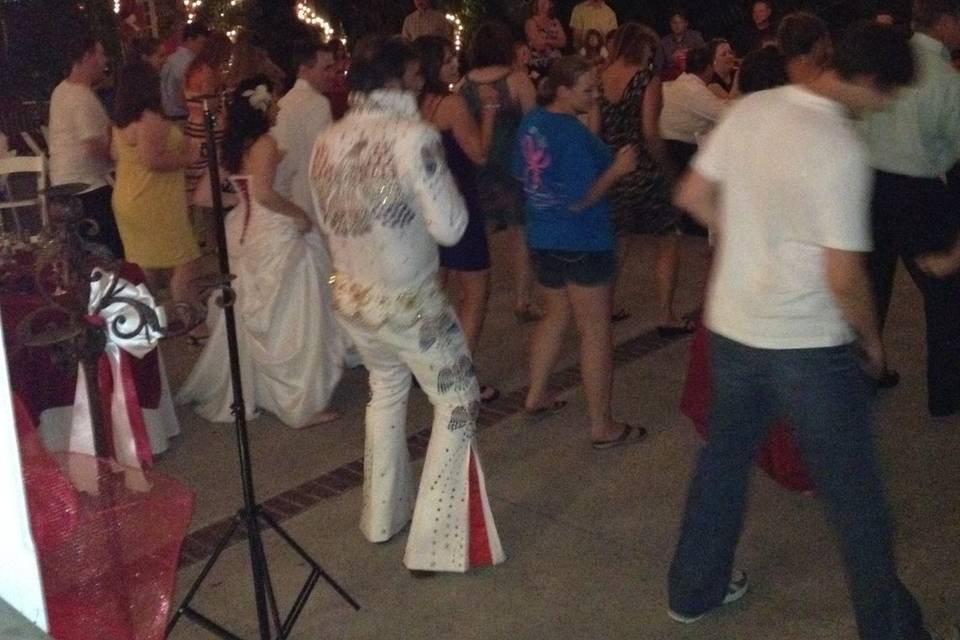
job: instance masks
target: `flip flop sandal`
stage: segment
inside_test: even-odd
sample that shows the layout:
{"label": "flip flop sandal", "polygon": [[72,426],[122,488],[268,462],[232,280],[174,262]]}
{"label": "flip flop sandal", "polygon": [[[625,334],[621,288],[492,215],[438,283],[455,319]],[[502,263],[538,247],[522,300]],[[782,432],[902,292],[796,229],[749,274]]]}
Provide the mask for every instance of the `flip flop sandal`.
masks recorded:
{"label": "flip flop sandal", "polygon": [[480,402],[492,402],[496,400],[500,397],[501,393],[499,389],[490,385],[482,384],[480,387]]}
{"label": "flip flop sandal", "polygon": [[695,325],[692,321],[688,320],[681,325],[675,326],[668,326],[664,325],[658,326],[656,330],[659,337],[664,338],[669,338],[689,334],[695,332]]}
{"label": "flip flop sandal", "polygon": [[535,409],[530,409],[524,408],[524,411],[527,416],[532,418],[537,417],[543,417],[557,413],[567,406],[567,401],[558,399],[556,399],[545,405],[541,406]]}
{"label": "flip flop sandal", "polygon": [[596,450],[604,450],[639,442],[644,439],[647,434],[647,430],[645,428],[628,424],[624,424],[623,432],[616,438],[609,440],[592,441],[591,446]]}
{"label": "flip flop sandal", "polygon": [[516,319],[519,324],[524,324],[532,322],[537,322],[543,318],[543,313],[532,309],[529,305],[521,309],[515,309],[514,314]]}
{"label": "flip flop sandal", "polygon": [[191,348],[198,349],[202,349],[205,345],[210,336],[206,335],[200,336],[188,335],[188,344]]}

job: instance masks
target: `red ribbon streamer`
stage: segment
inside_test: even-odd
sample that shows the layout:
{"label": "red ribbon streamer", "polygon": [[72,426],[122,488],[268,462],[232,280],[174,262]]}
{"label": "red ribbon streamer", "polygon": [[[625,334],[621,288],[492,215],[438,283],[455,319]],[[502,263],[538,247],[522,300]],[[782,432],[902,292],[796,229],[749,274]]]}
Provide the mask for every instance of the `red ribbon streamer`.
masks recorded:
{"label": "red ribbon streamer", "polygon": [[[152,465],[152,454],[147,429],[137,391],[129,354],[121,349],[119,351],[121,385],[123,390],[123,400],[132,432],[137,458],[146,466]],[[102,453],[116,459],[112,411],[112,401],[114,389],[114,377],[108,354],[104,353],[98,358],[97,384],[103,410],[102,415],[108,450]],[[105,319],[98,315],[86,316],[87,322],[98,327],[106,327]]]}

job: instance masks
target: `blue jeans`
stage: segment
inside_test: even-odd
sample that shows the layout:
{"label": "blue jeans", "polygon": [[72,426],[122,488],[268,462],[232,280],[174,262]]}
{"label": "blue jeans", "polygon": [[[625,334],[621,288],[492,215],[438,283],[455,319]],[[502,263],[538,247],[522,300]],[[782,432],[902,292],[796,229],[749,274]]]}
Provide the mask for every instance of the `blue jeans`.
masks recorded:
{"label": "blue jeans", "polygon": [[871,390],[850,346],[784,350],[756,349],[711,333],[713,396],[709,439],[701,453],[691,484],[680,537],[669,574],[669,602],[671,610],[692,617],[721,605],[731,576],[735,550],[741,532],[753,459],[773,419],[789,416],[818,493],[825,503],[828,518],[838,536],[860,637],[865,640],[928,640],[918,604],[896,576],[892,524],[886,506],[874,452],[871,428]]}

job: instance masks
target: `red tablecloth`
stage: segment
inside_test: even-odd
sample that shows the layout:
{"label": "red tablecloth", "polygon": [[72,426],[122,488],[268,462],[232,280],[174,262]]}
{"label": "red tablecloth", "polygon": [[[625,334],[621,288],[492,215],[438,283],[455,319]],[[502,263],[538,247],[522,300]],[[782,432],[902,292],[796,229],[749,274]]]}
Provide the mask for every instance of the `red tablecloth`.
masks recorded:
{"label": "red tablecloth", "polygon": [[[797,491],[813,491],[813,483],[805,466],[802,461],[799,448],[787,424],[782,421],[772,426],[764,443],[758,453],[757,462],[771,477],[786,488]],[[691,346],[687,375],[680,405],[681,411],[692,420],[698,432],[707,439],[708,436],[708,421],[712,391],[711,372],[709,357],[708,332],[701,322],[694,336]]]}

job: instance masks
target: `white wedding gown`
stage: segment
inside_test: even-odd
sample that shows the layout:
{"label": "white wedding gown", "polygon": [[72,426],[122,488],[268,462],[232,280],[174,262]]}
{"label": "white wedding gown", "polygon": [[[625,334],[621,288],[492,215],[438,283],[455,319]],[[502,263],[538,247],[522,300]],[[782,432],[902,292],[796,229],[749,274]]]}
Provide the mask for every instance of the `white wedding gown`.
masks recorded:
{"label": "white wedding gown", "polygon": [[[269,411],[294,429],[310,424],[312,416],[327,408],[333,391],[340,378],[348,340],[333,313],[329,286],[330,260],[320,235],[314,230],[304,236],[292,220],[257,203],[252,196],[249,176],[232,177],[240,202],[226,217],[226,229],[233,285],[237,295],[235,310],[246,416],[254,419],[258,409]],[[217,291],[210,297],[208,322],[212,334],[176,400],[181,403],[193,403],[198,414],[211,422],[232,422],[231,405],[233,401],[224,312],[215,302]]]}

